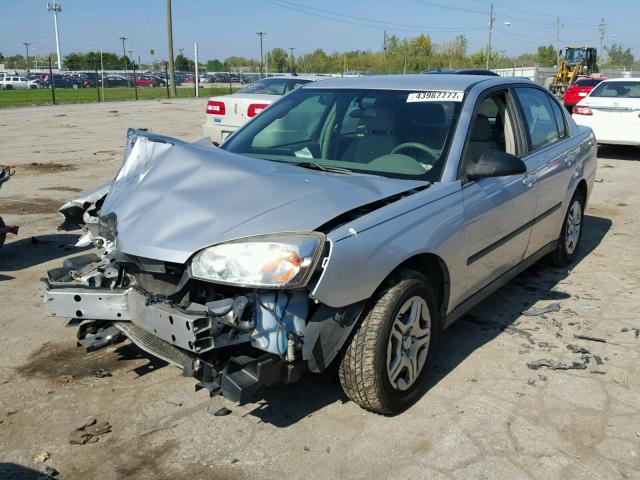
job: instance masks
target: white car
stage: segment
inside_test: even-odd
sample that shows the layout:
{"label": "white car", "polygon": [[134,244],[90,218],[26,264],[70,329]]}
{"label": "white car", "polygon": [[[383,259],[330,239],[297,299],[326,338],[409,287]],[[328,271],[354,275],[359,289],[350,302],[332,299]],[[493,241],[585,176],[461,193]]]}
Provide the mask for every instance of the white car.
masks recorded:
{"label": "white car", "polygon": [[0,80],[0,89],[10,90],[13,89],[31,89],[29,82],[25,77],[17,76],[6,76]]}
{"label": "white car", "polygon": [[573,117],[577,124],[588,126],[593,129],[598,144],[633,145],[640,146],[640,78],[627,78],[605,80],[597,86],[581,101],[573,109]]}
{"label": "white car", "polygon": [[288,93],[303,85],[326,77],[314,76],[282,76],[261,79],[238,91],[233,94],[209,98],[206,109],[206,119],[203,125],[203,135],[210,138],[214,144],[219,145],[231,134],[270,105]]}

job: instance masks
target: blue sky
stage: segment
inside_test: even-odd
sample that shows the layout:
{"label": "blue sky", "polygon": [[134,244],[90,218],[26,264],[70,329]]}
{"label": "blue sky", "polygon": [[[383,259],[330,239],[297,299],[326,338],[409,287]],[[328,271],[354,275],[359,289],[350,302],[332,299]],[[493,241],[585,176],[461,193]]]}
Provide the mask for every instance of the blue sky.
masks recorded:
{"label": "blue sky", "polygon": [[[276,47],[296,47],[296,54],[310,52],[319,47],[327,51],[354,49],[380,49],[384,31],[401,36],[412,36],[421,32],[430,34],[434,42],[444,42],[462,33],[468,37],[471,52],[484,47],[487,41],[489,0],[286,0],[173,0],[174,40],[175,55],[181,47],[191,57],[195,40],[199,42],[201,60],[238,55],[259,58],[257,30],[266,31],[265,49]],[[640,31],[636,28],[640,14],[640,0],[536,0],[502,0],[494,2],[495,18],[494,48],[514,54],[535,50],[538,44],[555,42],[555,18],[560,15],[562,24],[560,44],[584,43],[599,46],[598,23],[603,16],[607,25],[605,45],[617,42],[632,48],[635,55],[640,56]],[[59,18],[61,54],[98,49],[101,45],[105,50],[121,52],[120,36],[128,37],[127,48],[146,61],[151,59],[149,49],[155,49],[155,59],[166,58],[165,0],[62,0],[63,10]],[[46,11],[46,2],[41,0],[3,0],[0,18],[0,52],[6,55],[25,52],[22,42],[31,42],[31,50],[40,54],[55,51],[52,14]]]}

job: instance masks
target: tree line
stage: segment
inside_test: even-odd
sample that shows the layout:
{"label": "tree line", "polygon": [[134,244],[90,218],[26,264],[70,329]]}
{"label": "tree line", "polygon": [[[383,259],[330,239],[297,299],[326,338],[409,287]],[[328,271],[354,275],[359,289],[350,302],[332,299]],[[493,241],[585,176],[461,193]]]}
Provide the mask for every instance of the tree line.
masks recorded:
{"label": "tree line", "polygon": [[[438,44],[434,43],[429,35],[422,34],[414,37],[400,38],[394,35],[385,38],[384,46],[379,50],[357,50],[327,53],[322,49],[317,49],[312,52],[293,56],[282,48],[274,48],[266,52],[264,60],[266,69],[270,72],[298,72],[315,73],[364,72],[373,74],[396,73],[414,73],[426,70],[457,68],[483,68],[487,65],[487,48],[468,53],[468,39],[462,34],[450,41]],[[489,62],[491,68],[506,68],[528,66],[553,67],[557,62],[557,51],[553,45],[538,46],[535,51],[511,57],[502,51],[491,51]],[[241,70],[247,72],[260,72],[260,60],[238,56],[230,56],[223,60],[215,59],[199,64],[199,70],[214,71]],[[617,43],[604,48],[607,54],[604,68],[640,68],[640,62],[635,59],[631,49]],[[63,59],[63,67],[68,70],[93,70],[100,67],[100,52],[69,53]],[[101,58],[105,69],[116,70],[133,67],[131,58],[104,51]],[[6,69],[25,69],[27,62],[23,55],[4,56],[0,52],[0,63],[4,63]],[[194,61],[181,54],[175,58],[175,68],[179,71],[194,71]],[[164,70],[164,61],[154,61],[138,66],[145,69]],[[38,62],[41,67],[48,63],[48,56],[38,55]],[[36,66],[33,55],[29,62],[30,69]],[[54,52],[51,56],[54,65],[56,56]]]}

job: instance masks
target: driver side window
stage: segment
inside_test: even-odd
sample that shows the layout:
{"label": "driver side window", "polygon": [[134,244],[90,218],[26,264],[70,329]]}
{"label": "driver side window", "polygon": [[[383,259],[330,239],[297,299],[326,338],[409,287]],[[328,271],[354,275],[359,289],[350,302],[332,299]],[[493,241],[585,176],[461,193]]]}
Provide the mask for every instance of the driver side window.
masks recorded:
{"label": "driver side window", "polygon": [[470,125],[470,132],[464,154],[463,162],[465,165],[478,162],[483,153],[490,150],[495,150],[515,155],[517,154],[513,123],[513,116],[509,109],[506,98],[507,92],[503,91],[493,94],[482,100],[478,107],[474,118]]}

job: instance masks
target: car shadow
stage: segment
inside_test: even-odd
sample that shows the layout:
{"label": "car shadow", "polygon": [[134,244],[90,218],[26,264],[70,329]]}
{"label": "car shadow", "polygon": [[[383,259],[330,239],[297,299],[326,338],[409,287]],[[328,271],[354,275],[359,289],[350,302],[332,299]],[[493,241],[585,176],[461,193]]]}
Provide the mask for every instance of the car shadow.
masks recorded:
{"label": "car shadow", "polygon": [[46,473],[42,472],[14,463],[4,462],[0,462],[0,480],[35,480],[45,478],[54,478],[52,477],[48,477]]}
{"label": "car shadow", "polygon": [[[524,334],[522,341],[526,342],[526,332],[507,328],[521,316],[522,312],[539,301],[554,301],[569,298],[568,294],[552,289],[569,276],[570,268],[554,267],[539,262],[518,276],[482,302],[441,334],[438,347],[428,367],[426,384],[420,398],[436,385],[477,349],[503,333],[518,335]],[[337,401],[344,402],[348,401],[337,382],[337,365],[333,365],[322,374],[306,374],[298,383],[290,385],[278,385],[260,391],[261,398],[255,402],[256,407],[247,414],[278,427],[286,427],[312,415],[317,411]],[[612,225],[611,219],[586,215],[580,250],[572,269],[594,250],[606,236]]]}
{"label": "car shadow", "polygon": [[156,371],[169,365],[169,363],[148,353],[129,341],[125,340],[114,352],[118,356],[117,361],[144,360],[148,362],[132,369],[130,369],[140,377]]}
{"label": "car shadow", "polygon": [[618,145],[599,145],[598,150],[598,160],[606,160],[610,159],[615,160],[627,160],[636,161],[640,160],[640,148],[634,146]]}
{"label": "car shadow", "polygon": [[[49,234],[26,238],[22,238],[5,244],[0,250],[0,272],[3,273],[21,270],[59,258],[64,257],[72,253],[80,253],[92,248],[91,246],[85,247],[75,247],[74,244],[79,240],[79,235],[71,234]],[[4,278],[0,277],[0,281],[9,279],[12,277]]]}

